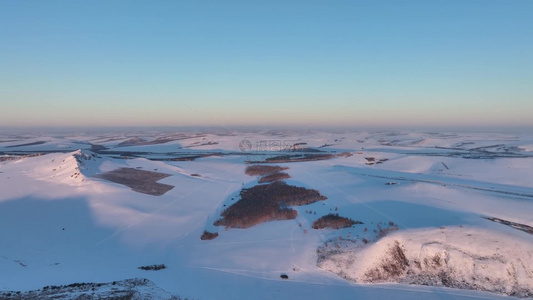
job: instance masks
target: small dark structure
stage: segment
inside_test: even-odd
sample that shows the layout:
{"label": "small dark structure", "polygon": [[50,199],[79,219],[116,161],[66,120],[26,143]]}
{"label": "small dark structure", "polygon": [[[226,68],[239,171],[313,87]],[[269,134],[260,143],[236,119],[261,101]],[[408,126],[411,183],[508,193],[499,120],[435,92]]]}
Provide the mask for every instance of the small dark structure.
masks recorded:
{"label": "small dark structure", "polygon": [[151,265],[138,267],[138,269],[148,271],[155,271],[162,270],[167,268],[167,266],[163,264],[154,264],[156,265]]}

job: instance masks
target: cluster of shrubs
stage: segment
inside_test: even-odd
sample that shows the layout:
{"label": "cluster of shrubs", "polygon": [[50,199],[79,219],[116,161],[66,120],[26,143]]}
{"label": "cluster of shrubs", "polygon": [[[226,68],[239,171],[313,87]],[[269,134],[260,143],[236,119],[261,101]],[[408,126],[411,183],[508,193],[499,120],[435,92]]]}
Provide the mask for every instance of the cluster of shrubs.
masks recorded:
{"label": "cluster of shrubs", "polygon": [[314,229],[322,229],[328,227],[328,228],[337,229],[350,227],[356,224],[364,224],[360,221],[355,221],[349,218],[339,216],[339,214],[329,214],[324,216],[323,216],[313,222],[312,227]]}
{"label": "cluster of shrubs", "polygon": [[385,236],[390,232],[398,230],[398,225],[391,221],[389,221],[388,226],[389,227],[382,227],[380,221],[377,225],[378,231],[378,237],[380,237],[380,238]]}
{"label": "cluster of shrubs", "polygon": [[353,153],[349,152],[343,152],[339,154],[336,155],[339,157],[345,157],[345,158],[353,156]]}
{"label": "cluster of shrubs", "polygon": [[219,234],[217,232],[213,233],[209,232],[206,230],[205,229],[201,237],[201,240],[211,240],[217,238]]}
{"label": "cluster of shrubs", "polygon": [[241,190],[240,195],[240,200],[235,203],[226,209],[221,214],[222,218],[218,220],[213,224],[216,226],[224,226],[232,228],[248,228],[267,221],[293,219],[297,217],[297,212],[289,206],[296,206],[307,205],[319,201],[328,199],[316,190],[293,186],[281,181],[276,181],[271,183],[262,185],[258,185],[248,189]]}
{"label": "cluster of shrubs", "polygon": [[383,164],[381,163],[385,162],[389,160],[387,158],[376,160],[376,158],[374,157],[365,157],[365,158],[367,161],[366,165]]}

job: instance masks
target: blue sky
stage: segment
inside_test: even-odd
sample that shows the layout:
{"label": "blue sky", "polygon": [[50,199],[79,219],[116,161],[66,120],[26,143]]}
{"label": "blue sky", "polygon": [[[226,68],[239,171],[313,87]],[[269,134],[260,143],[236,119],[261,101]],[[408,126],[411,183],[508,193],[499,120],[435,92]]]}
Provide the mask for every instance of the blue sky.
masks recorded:
{"label": "blue sky", "polygon": [[0,126],[163,126],[220,125],[403,126],[533,126],[533,1],[334,1],[14,1],[0,0]]}

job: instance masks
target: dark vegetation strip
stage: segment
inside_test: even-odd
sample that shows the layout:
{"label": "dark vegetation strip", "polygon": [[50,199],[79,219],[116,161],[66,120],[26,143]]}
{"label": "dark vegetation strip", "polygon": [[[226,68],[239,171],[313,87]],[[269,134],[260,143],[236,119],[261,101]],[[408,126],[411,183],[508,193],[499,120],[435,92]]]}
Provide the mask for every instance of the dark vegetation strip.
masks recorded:
{"label": "dark vegetation strip", "polygon": [[118,147],[139,146],[152,145],[156,145],[168,143],[174,141],[189,139],[196,138],[205,137],[206,135],[187,136],[187,135],[183,136],[179,135],[178,136],[166,137],[160,137],[150,141],[151,140],[147,140],[137,137],[131,138],[122,142],[117,145]]}
{"label": "dark vegetation strip", "polygon": [[266,158],[265,162],[268,163],[278,163],[295,162],[299,162],[314,161],[331,159],[335,157],[335,155],[331,154],[306,154],[302,155],[283,155],[267,158]]}
{"label": "dark vegetation strip", "polygon": [[7,146],[4,147],[6,148],[13,148],[18,147],[29,146],[45,144],[47,142],[45,141],[36,141],[38,142],[34,142],[22,144]]}
{"label": "dark vegetation strip", "polygon": [[[526,158],[533,157],[532,154],[512,152],[499,152],[477,151],[472,151],[459,148],[437,147],[431,148],[426,148],[429,150],[425,152],[420,152],[420,150],[399,150],[397,149],[392,152],[399,154],[436,157],[458,157],[468,159],[487,159],[510,158]],[[365,149],[366,152],[390,152],[385,148],[376,148],[374,149]],[[441,150],[449,150],[451,151],[433,152],[429,152],[434,149]]]}
{"label": "dark vegetation strip", "polygon": [[533,234],[533,227],[527,225],[514,222],[501,219],[493,217],[482,217],[485,219],[498,223],[509,226],[516,229],[523,231],[530,234]]}
{"label": "dark vegetation strip", "polygon": [[[37,154],[23,155],[12,155],[0,156],[0,162],[6,161],[17,160],[29,157],[32,157],[41,156],[45,154],[37,153]],[[0,155],[3,155],[1,152]]]}
{"label": "dark vegetation strip", "polygon": [[156,271],[165,269],[168,267],[164,264],[156,264],[154,265],[150,265],[138,267],[138,269],[148,271]]}

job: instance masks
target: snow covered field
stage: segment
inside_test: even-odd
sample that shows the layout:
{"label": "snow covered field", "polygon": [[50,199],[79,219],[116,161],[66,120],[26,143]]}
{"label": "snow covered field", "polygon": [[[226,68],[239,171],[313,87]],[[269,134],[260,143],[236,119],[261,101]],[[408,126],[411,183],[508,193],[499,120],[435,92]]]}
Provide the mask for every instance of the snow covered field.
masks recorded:
{"label": "snow covered field", "polygon": [[[0,134],[0,291],[29,291],[48,286],[87,282],[110,282],[143,277],[169,293],[195,299],[501,299],[509,296],[533,297],[533,233],[526,231],[533,226],[533,135],[525,133],[461,133],[280,131],[232,132],[201,131],[197,132],[148,132],[53,134]],[[328,199],[307,205],[291,207],[297,211],[296,219],[266,222],[246,229],[228,228],[213,225],[223,210],[239,200],[240,190],[258,185],[259,176],[245,175],[246,161],[266,161],[276,159],[275,165],[288,166],[286,184],[317,190]],[[363,222],[344,229],[311,229],[314,220],[331,213]],[[146,272],[138,267],[165,263],[167,269]],[[214,240],[200,240],[203,230],[219,233]],[[507,225],[486,219],[495,218],[511,222]],[[133,175],[136,183],[120,184]],[[106,181],[105,173],[120,177]],[[147,194],[154,186],[164,188]],[[289,160],[302,157],[306,158],[295,163]]]}

